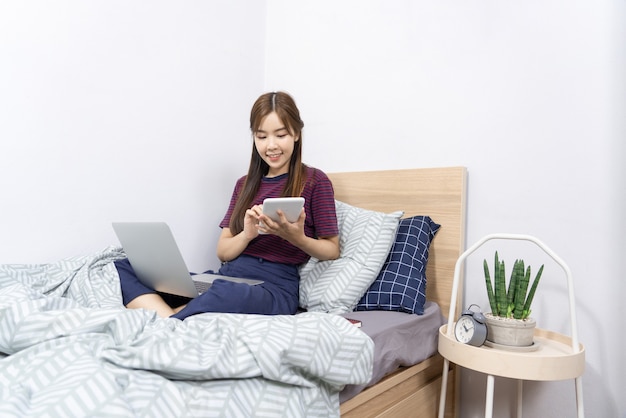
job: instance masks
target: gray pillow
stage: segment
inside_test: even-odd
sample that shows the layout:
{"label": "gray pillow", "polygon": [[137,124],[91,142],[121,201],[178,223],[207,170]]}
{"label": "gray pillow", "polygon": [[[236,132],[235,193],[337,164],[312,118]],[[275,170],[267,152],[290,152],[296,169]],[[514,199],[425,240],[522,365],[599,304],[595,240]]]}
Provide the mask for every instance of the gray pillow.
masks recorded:
{"label": "gray pillow", "polygon": [[341,256],[335,260],[322,261],[312,258],[300,268],[300,307],[310,311],[337,313],[344,313],[353,311],[359,301],[379,274],[394,241],[399,222],[404,212],[399,211],[387,214],[356,207],[335,200],[339,232]]}

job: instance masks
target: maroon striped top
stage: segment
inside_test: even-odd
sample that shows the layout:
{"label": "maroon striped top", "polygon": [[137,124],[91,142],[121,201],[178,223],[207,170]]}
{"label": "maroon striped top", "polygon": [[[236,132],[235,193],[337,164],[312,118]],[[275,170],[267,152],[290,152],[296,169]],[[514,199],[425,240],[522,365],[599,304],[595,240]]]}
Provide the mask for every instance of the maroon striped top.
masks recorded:
{"label": "maroon striped top", "polygon": [[[307,167],[307,180],[301,196],[305,198],[305,209],[306,217],[304,229],[306,235],[313,238],[322,237],[329,237],[338,235],[338,230],[333,188],[330,180],[325,173],[318,169]],[[249,243],[243,254],[261,258],[269,261],[287,264],[301,264],[309,260],[309,255],[280,237],[269,235],[260,235]],[[288,173],[272,178],[263,178],[259,190],[253,202],[254,205],[261,204],[265,198],[280,196],[288,177]],[[236,183],[227,212],[220,224],[221,228],[228,227],[236,201],[243,187],[246,176],[242,176]]]}

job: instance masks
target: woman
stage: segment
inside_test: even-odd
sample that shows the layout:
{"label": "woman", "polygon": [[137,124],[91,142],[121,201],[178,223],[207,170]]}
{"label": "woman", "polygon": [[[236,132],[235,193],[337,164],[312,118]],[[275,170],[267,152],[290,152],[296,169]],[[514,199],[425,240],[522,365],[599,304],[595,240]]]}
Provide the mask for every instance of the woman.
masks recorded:
{"label": "woman", "polygon": [[[127,308],[143,308],[156,310],[159,316],[182,319],[203,312],[222,312],[276,315],[281,314],[294,314],[298,308],[299,267],[312,256],[321,260],[336,259],[339,255],[339,238],[332,185],[325,173],[302,163],[302,129],[304,125],[300,118],[299,111],[292,97],[283,92],[272,92],[260,96],[253,105],[250,117],[250,126],[254,141],[248,174],[237,181],[227,212],[220,225],[222,229],[217,246],[217,256],[223,262],[218,274],[264,280],[262,284],[254,286],[217,279],[208,291],[180,306],[170,306],[161,295],[139,282],[127,260],[115,263],[120,276],[123,299]],[[289,223],[282,213],[277,222],[262,214],[262,202],[267,197],[301,196],[305,198],[305,205],[297,222]]]}

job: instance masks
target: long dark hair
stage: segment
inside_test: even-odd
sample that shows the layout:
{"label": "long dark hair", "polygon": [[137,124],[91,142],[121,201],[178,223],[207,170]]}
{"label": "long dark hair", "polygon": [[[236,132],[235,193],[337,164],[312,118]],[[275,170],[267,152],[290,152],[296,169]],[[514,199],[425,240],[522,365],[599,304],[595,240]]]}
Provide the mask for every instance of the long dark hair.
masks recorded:
{"label": "long dark hair", "polygon": [[[256,100],[251,110],[250,119],[250,128],[253,136],[258,131],[263,120],[268,114],[275,112],[279,118],[285,125],[290,135],[297,139],[295,143],[289,164],[289,175],[281,196],[285,197],[301,195],[306,179],[306,167],[302,162],[302,131],[304,124],[294,100],[290,95],[284,92],[270,92],[262,95]],[[229,226],[231,232],[235,235],[243,230],[245,211],[250,208],[259,189],[262,178],[269,172],[269,165],[259,156],[253,140],[250,164],[243,188],[234,207]]]}

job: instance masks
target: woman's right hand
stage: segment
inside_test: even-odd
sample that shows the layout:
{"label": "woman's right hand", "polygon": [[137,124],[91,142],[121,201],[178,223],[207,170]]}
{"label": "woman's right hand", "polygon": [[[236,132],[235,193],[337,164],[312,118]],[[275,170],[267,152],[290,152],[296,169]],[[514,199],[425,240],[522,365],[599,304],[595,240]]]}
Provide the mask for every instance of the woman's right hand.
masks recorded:
{"label": "woman's right hand", "polygon": [[259,235],[259,217],[262,213],[262,205],[256,205],[246,211],[244,217],[244,230],[234,236],[228,227],[223,228],[217,244],[217,255],[220,260],[224,262],[231,261],[240,255],[251,241]]}
{"label": "woman's right hand", "polygon": [[244,228],[243,232],[247,239],[251,240],[255,238],[259,235],[259,218],[263,211],[262,205],[255,205],[249,209],[245,212],[244,223]]}

